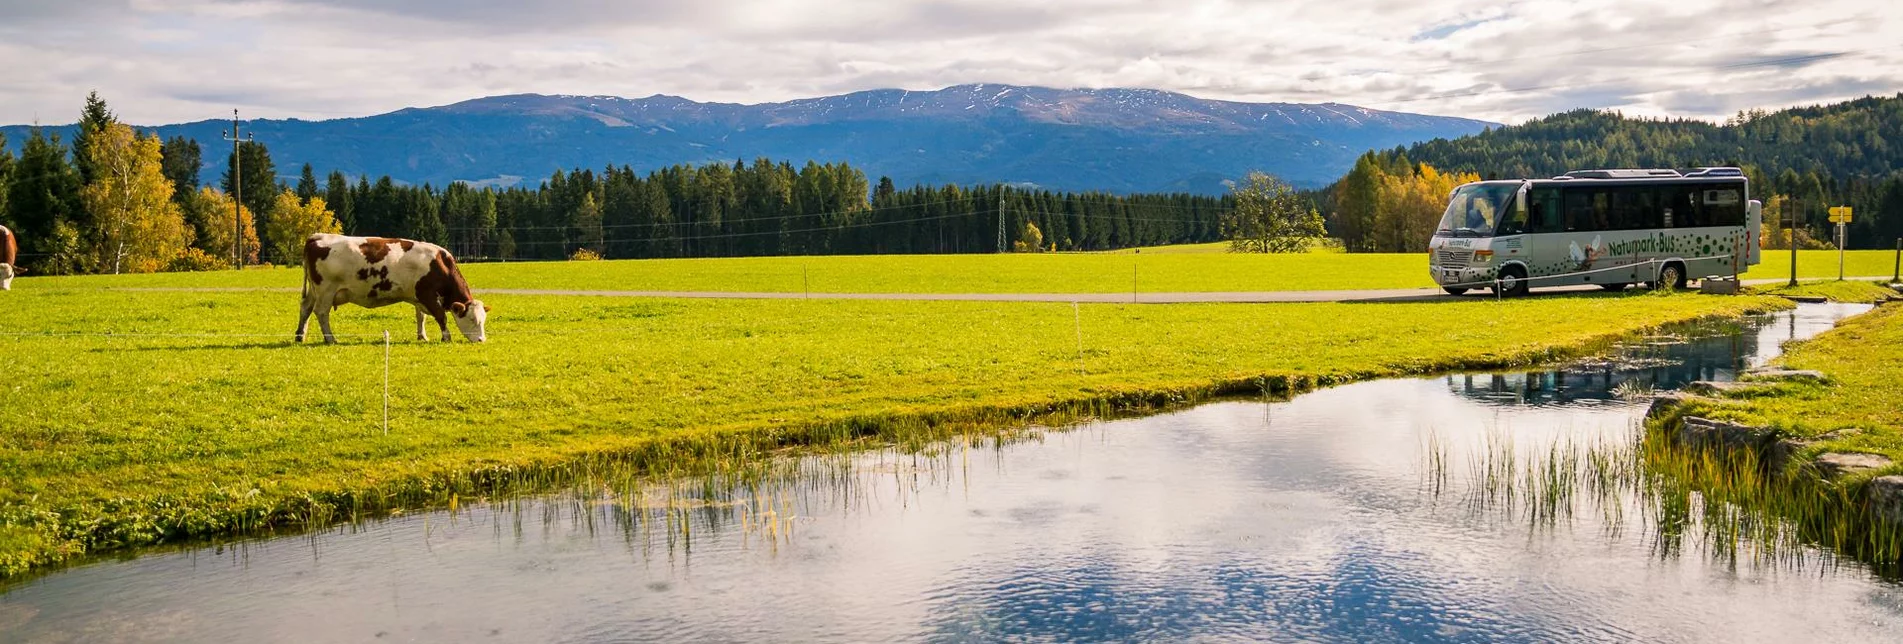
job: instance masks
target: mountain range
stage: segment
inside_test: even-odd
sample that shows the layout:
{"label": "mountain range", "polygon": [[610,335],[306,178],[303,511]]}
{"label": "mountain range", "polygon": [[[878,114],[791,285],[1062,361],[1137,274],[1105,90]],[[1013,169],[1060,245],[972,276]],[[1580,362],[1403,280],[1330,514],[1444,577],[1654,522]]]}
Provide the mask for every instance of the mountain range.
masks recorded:
{"label": "mountain range", "polygon": [[[1063,190],[1220,193],[1226,182],[1258,168],[1302,187],[1322,185],[1342,175],[1364,151],[1477,133],[1497,124],[1471,119],[1382,111],[1341,104],[1254,103],[1208,100],[1173,92],[1141,89],[1069,89],[973,83],[934,91],[874,90],[825,97],[749,105],[702,102],[662,94],[640,98],[522,94],[481,98],[438,107],[408,108],[373,116],[325,120],[273,119],[247,121],[245,129],[269,147],[280,174],[293,175],[306,162],[318,170],[441,185],[454,181],[491,185],[533,184],[558,169],[627,165],[643,171],[669,165],[765,157],[793,161],[848,161],[874,177],[889,176],[900,185],[1006,183]],[[208,120],[140,129],[197,139],[206,148],[204,181],[214,182],[223,170],[226,121]],[[15,150],[27,135],[26,125],[0,128]]]}

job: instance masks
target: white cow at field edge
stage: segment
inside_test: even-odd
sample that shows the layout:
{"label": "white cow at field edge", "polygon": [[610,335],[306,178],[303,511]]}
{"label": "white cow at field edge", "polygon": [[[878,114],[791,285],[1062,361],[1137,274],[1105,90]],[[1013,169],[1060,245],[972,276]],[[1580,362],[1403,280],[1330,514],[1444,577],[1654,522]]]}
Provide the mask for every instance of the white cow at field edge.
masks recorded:
{"label": "white cow at field edge", "polygon": [[445,342],[450,341],[446,318],[453,315],[460,331],[471,341],[484,342],[487,306],[474,298],[451,253],[437,245],[405,239],[348,236],[322,233],[311,235],[304,247],[304,286],[295,340],[304,341],[310,316],[315,312],[327,344],[335,342],[328,314],[336,307],[350,302],[370,309],[403,302],[415,306],[418,340],[427,340],[425,315],[435,319]]}
{"label": "white cow at field edge", "polygon": [[10,230],[4,226],[0,226],[0,290],[10,290],[11,283],[15,275],[14,267],[17,262],[17,243],[14,236]]}

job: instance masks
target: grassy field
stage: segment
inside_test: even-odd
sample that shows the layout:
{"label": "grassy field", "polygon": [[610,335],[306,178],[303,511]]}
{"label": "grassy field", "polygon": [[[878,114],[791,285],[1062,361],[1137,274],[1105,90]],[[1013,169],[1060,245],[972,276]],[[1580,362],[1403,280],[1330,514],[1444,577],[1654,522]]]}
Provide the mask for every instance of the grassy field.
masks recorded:
{"label": "grassy field", "polygon": [[[678,454],[736,455],[963,422],[1010,423],[1045,414],[1092,413],[1242,391],[1461,367],[1487,367],[1536,361],[1650,325],[1787,305],[1777,298],[1639,294],[1398,304],[1124,305],[941,302],[688,300],[494,296],[489,344],[411,342],[408,310],[343,308],[334,317],[345,342],[337,346],[291,344],[294,295],[268,292],[143,292],[57,287],[47,279],[0,295],[0,351],[9,357],[0,424],[0,575],[87,552],[279,526],[320,523],[357,512],[430,504],[524,472],[544,472],[593,459],[665,466]],[[391,329],[389,433],[382,430],[383,329]]]}
{"label": "grassy field", "polygon": [[[1816,370],[1828,376],[1827,382],[1781,381],[1774,385],[1750,389],[1724,401],[1693,403],[1684,413],[1776,428],[1798,437],[1814,437],[1841,430],[1850,430],[1847,436],[1821,442],[1806,451],[1811,455],[1829,451],[1881,453],[1903,464],[1903,385],[1903,327],[1903,306],[1891,305],[1846,321],[1837,328],[1811,340],[1791,345],[1777,363],[1786,368]],[[1902,464],[1888,472],[1903,471]]]}
{"label": "grassy field", "polygon": [[[1220,246],[1208,244],[1147,249],[1143,252],[974,255],[848,256],[603,261],[580,272],[569,262],[466,264],[463,269],[475,289],[544,289],[878,293],[1118,293],[1136,289],[1143,292],[1190,292],[1430,288],[1426,254],[1350,254],[1327,251],[1289,255],[1232,254],[1220,251]],[[180,273],[129,276],[29,277],[16,280],[16,289],[128,286],[199,287],[253,286],[298,287],[298,271],[286,268],[213,273]],[[1890,275],[1892,254],[1886,251],[1852,251],[1848,256],[1848,273],[1853,276]],[[1837,277],[1835,252],[1802,251],[1799,261],[1802,278]],[[1788,275],[1788,254],[1766,252],[1765,262],[1748,273],[1747,279]]]}

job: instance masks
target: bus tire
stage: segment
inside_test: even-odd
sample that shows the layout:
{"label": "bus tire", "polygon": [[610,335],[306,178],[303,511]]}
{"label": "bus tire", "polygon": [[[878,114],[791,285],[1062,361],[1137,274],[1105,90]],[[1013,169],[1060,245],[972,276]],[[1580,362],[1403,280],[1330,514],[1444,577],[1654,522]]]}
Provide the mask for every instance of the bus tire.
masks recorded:
{"label": "bus tire", "polygon": [[1657,280],[1653,284],[1654,290],[1674,290],[1683,289],[1687,282],[1683,265],[1677,262],[1668,262],[1660,268]]}
{"label": "bus tire", "polygon": [[1496,288],[1500,291],[1500,295],[1504,297],[1519,297],[1527,295],[1529,291],[1525,270],[1521,266],[1513,265],[1504,267],[1498,273],[1496,279],[1498,280]]}
{"label": "bus tire", "polygon": [[1610,292],[1621,292],[1628,288],[1629,284],[1627,283],[1606,283],[1598,285],[1604,290]]}
{"label": "bus tire", "polygon": [[1465,287],[1444,287],[1441,289],[1449,295],[1458,296],[1464,295],[1469,289]]}

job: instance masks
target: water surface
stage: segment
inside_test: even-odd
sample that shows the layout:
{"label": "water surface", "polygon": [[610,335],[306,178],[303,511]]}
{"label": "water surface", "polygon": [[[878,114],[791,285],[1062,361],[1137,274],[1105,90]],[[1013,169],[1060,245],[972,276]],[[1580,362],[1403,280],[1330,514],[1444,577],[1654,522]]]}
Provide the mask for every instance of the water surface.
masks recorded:
{"label": "water surface", "polygon": [[[1903,633],[1903,591],[1820,551],[1800,565],[1761,566],[1702,556],[1696,548],[1664,557],[1636,499],[1620,518],[1589,511],[1546,524],[1464,502],[1459,479],[1471,461],[1505,441],[1532,451],[1555,441],[1627,441],[1647,402],[1635,393],[1732,376],[1775,355],[1779,341],[1812,335],[1864,307],[1814,305],[1695,343],[1664,336],[1635,340],[1614,359],[1587,361],[1558,370],[1381,380],[1321,390],[1286,401],[1230,401],[1145,418],[1104,422],[1000,447],[954,447],[930,456],[879,452],[791,461],[769,482],[738,490],[697,481],[650,484],[638,490],[600,490],[412,516],[323,532],[92,564],[38,578],[0,594],[0,641],[886,641],[890,640],[1605,641],[1894,641]],[[1437,446],[1449,453],[1451,478],[1437,493],[1427,458]]]}

